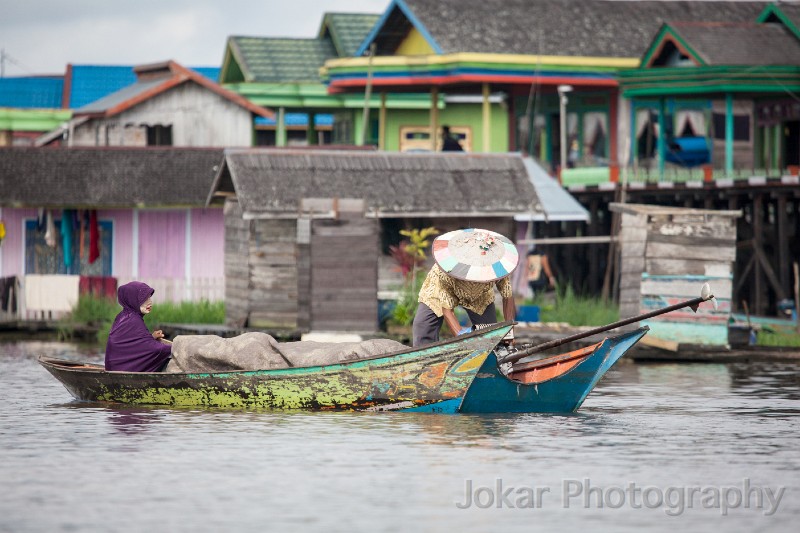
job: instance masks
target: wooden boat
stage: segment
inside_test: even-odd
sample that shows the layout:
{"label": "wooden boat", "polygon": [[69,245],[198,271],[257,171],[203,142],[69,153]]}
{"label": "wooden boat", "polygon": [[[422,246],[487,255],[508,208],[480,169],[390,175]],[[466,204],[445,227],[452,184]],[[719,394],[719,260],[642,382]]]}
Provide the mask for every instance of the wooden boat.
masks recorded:
{"label": "wooden boat", "polygon": [[42,357],[38,360],[76,399],[131,404],[280,409],[341,410],[398,410],[440,412],[455,412],[479,369],[492,351],[513,325],[510,321],[457,338],[418,348],[335,365],[255,371],[232,371],[217,373],[142,373],[106,371],[103,366]]}
{"label": "wooden boat", "polygon": [[530,362],[519,362],[512,365],[507,377],[498,370],[496,353],[492,353],[485,361],[462,401],[459,413],[567,413],[576,411],[607,371],[632,347],[645,335],[649,328],[645,326],[631,332],[607,338],[596,344],[575,351]]}

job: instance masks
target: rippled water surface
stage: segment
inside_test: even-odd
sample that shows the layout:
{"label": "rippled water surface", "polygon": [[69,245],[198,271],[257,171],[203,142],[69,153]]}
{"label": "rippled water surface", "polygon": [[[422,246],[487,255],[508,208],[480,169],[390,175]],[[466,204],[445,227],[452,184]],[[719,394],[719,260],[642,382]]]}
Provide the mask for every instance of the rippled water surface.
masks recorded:
{"label": "rippled water surface", "polygon": [[[796,531],[800,513],[800,365],[784,362],[741,364],[635,364],[624,360],[607,375],[576,415],[537,415],[478,416],[387,413],[292,413],[122,407],[78,402],[34,360],[39,354],[98,362],[102,356],[95,350],[63,343],[21,342],[0,345],[0,531],[449,531],[650,531]],[[749,487],[748,508],[739,500]],[[771,506],[766,491],[781,498]]]}

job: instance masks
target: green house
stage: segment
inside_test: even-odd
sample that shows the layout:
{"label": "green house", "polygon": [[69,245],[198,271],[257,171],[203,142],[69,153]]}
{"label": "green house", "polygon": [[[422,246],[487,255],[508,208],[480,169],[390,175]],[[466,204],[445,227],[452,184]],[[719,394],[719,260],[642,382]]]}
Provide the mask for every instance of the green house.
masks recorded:
{"label": "green house", "polygon": [[[651,109],[659,132],[655,140],[659,172],[663,173],[670,151],[686,137],[706,138],[711,154],[709,162],[721,177],[736,178],[740,175],[778,175],[786,169],[800,166],[800,106],[792,95],[800,89],[800,32],[782,12],[783,6],[770,5],[758,19],[748,23],[702,22],[689,23],[681,22],[663,24],[644,54],[641,67],[621,73],[620,80],[623,95],[632,101],[634,109]],[[645,131],[639,116],[634,116],[630,128],[638,133]]]}
{"label": "green house", "polygon": [[[275,110],[277,117],[275,121],[257,121],[254,145],[264,145],[373,144],[377,143],[379,118],[376,111],[381,105],[394,110],[427,110],[430,102],[425,95],[407,94],[374,95],[366,99],[364,94],[330,94],[320,78],[320,70],[327,60],[352,56],[377,20],[379,15],[348,13],[327,13],[323,18],[317,37],[311,38],[284,38],[231,36],[227,43],[220,78],[220,84],[257,104]],[[369,102],[365,113],[365,99]]]}

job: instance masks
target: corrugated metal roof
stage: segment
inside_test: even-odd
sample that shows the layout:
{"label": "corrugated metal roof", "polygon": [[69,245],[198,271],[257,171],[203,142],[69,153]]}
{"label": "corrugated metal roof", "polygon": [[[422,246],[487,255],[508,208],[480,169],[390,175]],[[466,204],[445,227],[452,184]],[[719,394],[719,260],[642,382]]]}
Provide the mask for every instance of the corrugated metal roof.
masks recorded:
{"label": "corrugated metal roof", "polygon": [[542,206],[542,212],[529,215],[516,216],[515,220],[526,221],[545,221],[549,222],[564,221],[583,221],[588,222],[590,218],[589,212],[567,191],[552,177],[546,172],[544,168],[531,158],[525,158],[524,163],[532,183]]}
{"label": "corrugated metal roof", "polygon": [[0,107],[19,108],[61,108],[63,85],[63,77],[49,77],[32,76],[30,77],[18,77],[0,78]]}
{"label": "corrugated metal roof", "polygon": [[300,201],[306,198],[363,198],[367,203],[369,214],[380,217],[438,216],[460,216],[483,217],[541,213],[541,206],[522,159],[518,154],[474,154],[452,153],[416,154],[376,152],[341,152],[318,150],[293,151],[289,150],[252,150],[226,150],[223,167],[212,189],[212,194],[220,184],[232,183],[245,216],[254,218],[292,216],[297,214]]}
{"label": "corrugated metal roof", "polygon": [[0,148],[0,206],[55,207],[133,207],[200,206],[204,204],[209,189],[223,157],[223,150],[190,148],[102,148]]}
{"label": "corrugated metal roof", "polygon": [[80,108],[76,109],[76,113],[101,113],[131,99],[164,83],[167,79],[161,78],[159,79],[136,82],[112,93]]}
{"label": "corrugated metal roof", "polygon": [[[94,102],[134,83],[137,79],[132,66],[112,65],[103,66],[97,65],[73,65],[71,74],[69,107],[77,109]],[[216,82],[219,77],[220,67],[188,67],[193,70]]]}

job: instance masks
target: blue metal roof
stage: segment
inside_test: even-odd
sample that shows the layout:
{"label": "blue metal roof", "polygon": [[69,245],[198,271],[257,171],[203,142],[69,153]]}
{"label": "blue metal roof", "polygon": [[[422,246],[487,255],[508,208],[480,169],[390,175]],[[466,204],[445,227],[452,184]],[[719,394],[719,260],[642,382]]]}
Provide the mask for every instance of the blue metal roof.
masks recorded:
{"label": "blue metal roof", "polygon": [[[135,83],[137,79],[132,66],[72,65],[72,79],[69,104],[69,108],[80,108],[118,91]],[[216,82],[219,77],[220,67],[190,67],[191,69]]]}
{"label": "blue metal roof", "polygon": [[[302,113],[286,113],[285,118],[285,122],[287,126],[302,126],[307,127],[308,123],[308,114]],[[314,122],[316,126],[333,126],[334,118],[332,114],[316,114]],[[262,117],[255,117],[255,126],[275,126],[278,122],[274,119],[269,119]]]}
{"label": "blue metal roof", "polygon": [[0,107],[21,108],[60,108],[62,103],[63,77],[32,77],[20,77],[0,78]]}

